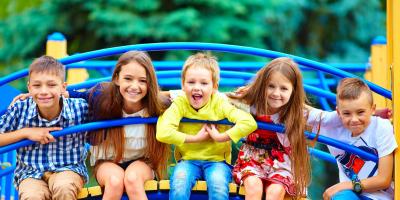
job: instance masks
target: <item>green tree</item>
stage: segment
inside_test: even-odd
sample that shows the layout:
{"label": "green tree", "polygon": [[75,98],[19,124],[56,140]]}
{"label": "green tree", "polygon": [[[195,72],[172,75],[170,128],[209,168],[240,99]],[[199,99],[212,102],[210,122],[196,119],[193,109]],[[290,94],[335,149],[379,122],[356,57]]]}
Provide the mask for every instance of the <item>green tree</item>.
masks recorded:
{"label": "green tree", "polygon": [[[120,45],[153,42],[182,41],[191,41],[225,43],[263,48],[290,53],[314,59],[334,61],[346,61],[361,62],[366,61],[369,53],[369,45],[372,38],[384,33],[384,9],[378,0],[363,1],[359,0],[350,1],[342,0],[329,1],[323,0],[279,0],[264,1],[258,0],[219,1],[209,0],[188,1],[180,0],[137,0],[133,2],[128,0],[95,0],[91,1],[79,0],[53,0],[51,1],[35,1],[37,6],[12,15],[8,15],[0,24],[0,63],[9,66],[19,66],[27,60],[44,53],[44,45],[47,35],[55,31],[63,32],[69,41],[69,53],[82,52]],[[155,58],[183,59],[187,52],[175,52],[167,52],[166,58],[163,54],[156,54]],[[245,59],[237,56],[224,55],[220,59]],[[9,10],[13,9],[18,10],[18,6],[9,6]]]}

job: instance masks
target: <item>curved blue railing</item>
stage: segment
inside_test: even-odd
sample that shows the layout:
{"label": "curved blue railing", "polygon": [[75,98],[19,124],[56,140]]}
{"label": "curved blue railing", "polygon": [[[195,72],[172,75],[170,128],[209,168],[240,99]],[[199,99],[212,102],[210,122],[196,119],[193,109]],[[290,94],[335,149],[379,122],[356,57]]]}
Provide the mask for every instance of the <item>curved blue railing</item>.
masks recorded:
{"label": "curved blue railing", "polygon": [[[240,71],[244,69],[247,70],[252,70],[256,71],[263,67],[267,62],[259,62],[237,61],[220,61],[219,64],[221,70],[233,70]],[[117,61],[103,60],[92,60],[94,61],[88,60],[90,61],[83,61],[66,65],[66,69],[79,68],[84,68],[90,70],[111,69],[115,67]],[[365,72],[368,68],[368,64],[360,63],[324,63],[326,64],[347,72]],[[179,70],[183,68],[184,61],[153,61],[153,64],[156,70]],[[307,71],[312,69],[306,67],[300,66],[301,71]]]}
{"label": "curved blue railing", "polygon": [[[234,78],[245,79],[245,81],[239,80],[234,83],[228,79],[228,81],[224,81],[224,79],[221,79],[220,86],[242,86],[246,81],[251,79],[254,75],[253,73],[245,72],[222,71],[221,72],[221,77],[230,78]],[[332,92],[308,85],[304,84],[304,90],[312,94],[322,96],[334,102],[336,101],[336,95]],[[86,81],[82,83],[74,84],[68,86],[67,89],[70,90],[76,90],[84,88],[89,88],[93,86],[97,83],[111,80],[111,77],[103,77],[105,78],[94,79]],[[181,71],[177,70],[173,70],[171,71],[161,71],[157,72],[157,78],[167,78],[180,77]],[[178,78],[176,82],[171,83],[167,86],[178,86],[181,84]],[[159,85],[162,87],[166,86],[164,81],[160,81]]]}
{"label": "curved blue railing", "polygon": [[14,72],[4,77],[0,78],[0,86],[4,86],[3,85],[15,80],[22,78],[28,75],[28,69],[24,69],[16,72]]}
{"label": "curved blue railing", "polygon": [[[85,68],[89,70],[99,70],[110,69],[115,67],[116,61],[107,61],[83,61],[66,65],[66,69],[81,68]],[[254,70],[258,70],[265,65],[265,62],[219,62],[221,70]],[[345,64],[337,63],[327,64],[343,71],[360,72],[364,72],[368,68],[367,64],[349,63],[343,63]],[[183,63],[183,61],[154,61],[153,63],[156,70],[181,70]],[[28,69],[24,69],[19,71],[12,73],[7,76],[0,78],[0,86],[28,75]],[[300,66],[302,70],[306,71],[311,69],[309,68],[305,68]]]}
{"label": "curved blue railing", "polygon": [[[321,71],[340,77],[359,77],[348,72],[343,71],[325,64],[300,57],[275,51],[267,50],[257,48],[233,45],[209,43],[189,42],[169,42],[165,43],[155,43],[131,45],[103,49],[79,54],[75,54],[61,59],[59,60],[65,65],[91,59],[114,55],[121,54],[130,50],[155,51],[180,50],[206,50],[244,54],[272,58],[282,57],[283,56],[290,57],[301,65],[306,66]],[[392,93],[385,89],[366,80],[365,81],[373,91],[387,98],[392,99]],[[0,86],[13,79],[9,76],[0,79]]]}
{"label": "curved blue railing", "polygon": [[[111,73],[117,62],[118,61],[102,60],[96,60],[92,61],[90,60],[88,61],[82,61],[77,63],[73,63],[66,65],[66,69],[79,68],[83,68],[89,70],[95,70],[99,72],[103,76],[109,76]],[[219,64],[221,71],[256,71],[263,67],[267,63],[263,62],[235,61],[220,61]],[[352,72],[364,72],[368,69],[368,64],[362,63],[327,63],[334,67],[345,71]],[[184,62],[182,61],[153,61],[153,63],[157,74],[159,71],[174,70],[181,70]],[[304,79],[304,83],[310,85],[316,86],[317,85],[322,85],[321,81],[325,82],[324,84],[331,86],[337,84],[337,81],[334,79]],[[312,70],[311,68],[300,66],[301,71],[308,71]],[[326,103],[320,102],[323,108],[328,107]],[[223,80],[223,77],[220,78]]]}
{"label": "curved blue railing", "polygon": [[335,158],[330,154],[326,152],[312,148],[309,147],[308,150],[309,154],[314,156],[325,161],[336,164],[337,163]]}
{"label": "curved blue railing", "polygon": [[[118,119],[102,121],[92,122],[75,126],[69,127],[59,131],[52,132],[52,136],[58,137],[78,132],[95,130],[110,127],[121,126],[131,124],[141,124],[156,123],[158,118],[158,117],[143,118],[137,117],[130,117],[128,118]],[[378,163],[378,157],[375,155],[366,152],[354,146],[323,136],[318,136],[317,141],[335,147],[354,153],[367,160],[371,160]],[[36,142],[26,139],[6,146],[0,147],[0,154],[3,153],[14,150],[21,147],[33,144]],[[285,132],[283,126],[270,123],[261,122],[257,122],[258,128],[260,129],[269,130],[281,133]],[[183,119],[182,122],[210,123],[216,123],[221,124],[232,125],[232,123],[226,120],[214,121],[197,120],[189,119]],[[316,134],[309,132],[305,132],[306,136],[310,139],[315,139]]]}
{"label": "curved blue railing", "polygon": [[[336,163],[336,159],[330,154],[326,152],[322,151],[312,148],[308,148],[308,150],[310,154],[315,156],[321,159],[331,163]],[[0,177],[7,175],[12,173],[16,167],[14,167],[16,165],[5,168],[4,170],[0,170]]]}
{"label": "curved blue railing", "polygon": [[[229,71],[221,70],[221,77],[220,86],[227,86],[236,87],[245,85],[247,81],[254,77],[255,73],[245,72]],[[182,71],[178,70],[171,70],[167,71],[157,71],[156,74],[159,80],[159,85],[162,87],[180,87],[180,78],[176,79],[168,80],[163,80],[163,79],[180,77]],[[305,91],[315,95],[324,97],[334,102],[336,101],[336,95],[328,90],[322,90],[319,88],[304,84]],[[75,90],[85,88],[89,88],[96,84],[96,83],[106,81],[110,81],[111,77],[104,77],[106,78],[93,79],[83,82],[84,83],[75,84],[68,86],[68,90]],[[6,112],[3,109],[0,113]]]}

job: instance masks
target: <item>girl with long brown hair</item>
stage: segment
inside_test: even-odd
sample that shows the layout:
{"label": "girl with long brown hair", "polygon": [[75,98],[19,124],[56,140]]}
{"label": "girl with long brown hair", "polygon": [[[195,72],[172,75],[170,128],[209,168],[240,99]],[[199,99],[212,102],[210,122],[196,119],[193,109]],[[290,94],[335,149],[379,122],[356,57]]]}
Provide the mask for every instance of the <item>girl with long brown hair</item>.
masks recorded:
{"label": "girl with long brown hair", "polygon": [[307,187],[310,181],[310,164],[305,135],[304,136],[305,124],[305,120],[303,111],[306,98],[302,83],[302,76],[296,63],[291,58],[278,58],[273,60],[266,66],[259,70],[253,82],[246,86],[241,88],[234,93],[228,95],[234,104],[247,110],[253,114],[257,120],[285,125],[285,133],[281,134],[272,131],[258,130],[248,135],[245,142],[241,147],[233,171],[233,176],[236,182],[244,185],[246,192],[246,199],[261,199],[263,192],[266,191],[266,199],[283,199],[286,193],[295,198],[297,198],[305,195]]}
{"label": "girl with long brown hair", "polygon": [[[168,145],[157,141],[156,137],[155,124],[137,124],[99,130],[91,132],[89,136],[91,144],[91,165],[94,165],[94,175],[100,186],[104,187],[103,199],[121,199],[124,189],[130,199],[147,199],[145,192],[144,185],[145,181],[154,179],[155,176],[163,177],[165,172],[170,152]],[[87,99],[89,103],[89,111],[92,121],[111,119],[126,117],[150,117],[159,116],[165,108],[162,103],[154,67],[150,58],[147,53],[139,51],[129,51],[120,56],[113,73],[111,82],[101,83],[95,86],[84,94],[79,94],[70,92],[70,97],[83,97]]]}

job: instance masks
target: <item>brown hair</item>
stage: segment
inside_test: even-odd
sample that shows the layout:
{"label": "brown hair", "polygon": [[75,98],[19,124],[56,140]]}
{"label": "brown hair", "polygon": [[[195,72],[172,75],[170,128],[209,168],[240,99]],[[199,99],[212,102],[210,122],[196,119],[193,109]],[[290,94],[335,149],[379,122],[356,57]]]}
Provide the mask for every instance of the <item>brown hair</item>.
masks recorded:
{"label": "brown hair", "polygon": [[30,78],[32,73],[47,73],[55,75],[59,77],[60,77],[63,82],[65,81],[65,67],[63,64],[53,57],[45,55],[35,59],[29,67],[29,80]]}
{"label": "brown hair", "polygon": [[212,76],[213,86],[214,88],[218,88],[220,74],[219,65],[217,61],[217,58],[208,53],[200,53],[200,52],[195,54],[188,57],[185,62],[183,66],[181,77],[182,81],[182,83],[184,83],[187,70],[192,67],[201,67],[207,69],[211,72]]}
{"label": "brown hair", "polygon": [[239,95],[228,95],[232,98],[242,100],[247,104],[255,106],[256,115],[267,114],[268,109],[266,87],[271,77],[275,72],[279,72],[289,80],[293,86],[293,90],[290,98],[287,104],[282,107],[279,112],[279,121],[285,125],[285,133],[289,140],[292,149],[290,154],[291,166],[296,187],[296,196],[304,196],[307,187],[310,181],[311,170],[309,156],[307,148],[306,138],[304,134],[306,121],[305,120],[303,112],[304,105],[306,101],[306,96],[304,91],[301,73],[296,63],[292,59],[283,57],[275,59],[258,71],[253,82],[238,91]]}
{"label": "brown hair", "polygon": [[368,100],[372,106],[373,102],[373,98],[372,93],[370,89],[367,84],[360,79],[358,78],[345,78],[341,79],[337,87],[337,102],[339,102],[339,100],[355,100],[359,98],[363,91],[364,92],[368,95]]}
{"label": "brown hair", "polygon": [[[141,100],[146,111],[147,117],[155,117],[160,115],[165,108],[160,99],[159,87],[158,85],[154,67],[148,54],[140,51],[130,51],[120,55],[112,76],[112,82],[102,84],[102,90],[98,97],[92,98],[94,96],[94,92],[91,93],[90,103],[94,105],[91,108],[91,115],[95,120],[99,120],[117,118],[121,118],[124,102],[119,90],[119,86],[114,83],[118,80],[118,78],[122,67],[130,63],[135,62],[144,67],[147,75],[147,84],[148,90],[146,96]],[[147,145],[145,151],[145,161],[149,164],[151,168],[155,169],[159,177],[162,177],[166,171],[168,161],[170,153],[169,149],[169,145],[160,142],[156,140],[156,135],[155,124],[146,124],[146,137]],[[115,155],[114,162],[118,162],[122,159],[125,141],[125,133],[123,127],[116,127],[103,130],[98,130],[93,132],[90,139],[92,143],[102,145],[106,153],[109,148],[114,149]]]}

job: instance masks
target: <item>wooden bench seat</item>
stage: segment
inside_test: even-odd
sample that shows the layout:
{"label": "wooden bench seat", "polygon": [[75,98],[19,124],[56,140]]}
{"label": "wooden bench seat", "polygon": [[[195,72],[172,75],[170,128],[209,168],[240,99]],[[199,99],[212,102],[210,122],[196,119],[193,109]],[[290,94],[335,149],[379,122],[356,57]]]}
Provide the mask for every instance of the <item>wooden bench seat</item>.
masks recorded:
{"label": "wooden bench seat", "polygon": [[[158,181],[153,180],[145,182],[145,190],[149,197],[149,200],[153,200],[149,195],[154,193],[154,195],[160,195],[160,197],[155,199],[165,199],[168,195],[170,188],[169,180],[162,180]],[[94,187],[83,188],[78,195],[78,199],[101,199],[102,194],[102,190],[100,186],[92,186]],[[243,186],[238,187],[235,183],[229,183],[229,190],[231,198],[238,199],[244,199],[245,191]],[[207,190],[207,185],[205,181],[197,181],[195,185],[192,190],[194,193],[199,192],[205,195]],[[288,196],[289,197],[285,197],[285,200],[289,200],[292,199]],[[308,198],[301,198],[302,200],[306,200]]]}

